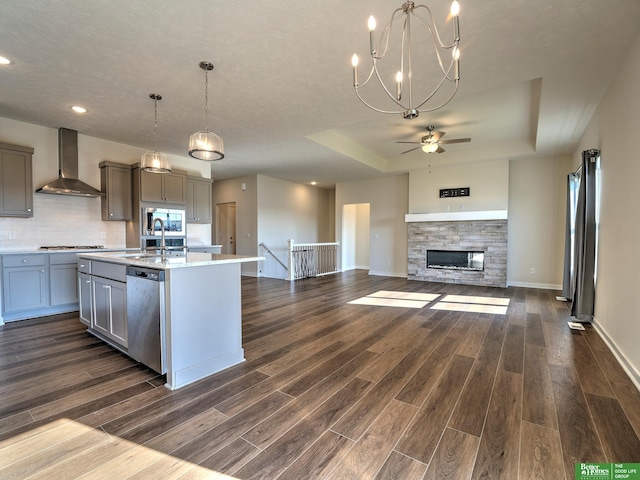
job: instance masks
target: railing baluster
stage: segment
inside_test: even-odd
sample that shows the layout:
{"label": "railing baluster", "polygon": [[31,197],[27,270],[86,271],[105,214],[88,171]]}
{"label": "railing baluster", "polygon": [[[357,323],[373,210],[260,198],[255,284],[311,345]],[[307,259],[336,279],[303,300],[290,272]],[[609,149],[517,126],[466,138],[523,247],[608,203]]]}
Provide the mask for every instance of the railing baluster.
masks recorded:
{"label": "railing baluster", "polygon": [[293,271],[290,274],[290,279],[298,279],[337,273],[337,248],[340,244],[336,242],[328,243],[319,243],[295,244],[293,240],[289,240],[290,257]]}

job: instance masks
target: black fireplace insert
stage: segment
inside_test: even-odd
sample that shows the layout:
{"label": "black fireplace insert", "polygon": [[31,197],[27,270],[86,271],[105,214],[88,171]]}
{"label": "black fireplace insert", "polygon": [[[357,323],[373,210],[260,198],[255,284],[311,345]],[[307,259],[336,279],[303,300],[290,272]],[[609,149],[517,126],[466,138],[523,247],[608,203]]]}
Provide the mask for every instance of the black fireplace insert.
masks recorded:
{"label": "black fireplace insert", "polygon": [[480,271],[484,271],[484,252],[480,251],[460,251],[438,250],[427,250],[426,257],[426,268],[463,270]]}

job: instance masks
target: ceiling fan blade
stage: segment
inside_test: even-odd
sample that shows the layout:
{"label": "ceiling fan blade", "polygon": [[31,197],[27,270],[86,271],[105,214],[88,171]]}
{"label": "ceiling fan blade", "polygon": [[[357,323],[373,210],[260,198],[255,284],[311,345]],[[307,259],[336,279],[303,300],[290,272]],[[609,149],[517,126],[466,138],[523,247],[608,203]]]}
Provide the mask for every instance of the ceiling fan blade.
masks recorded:
{"label": "ceiling fan blade", "polygon": [[469,138],[462,138],[458,139],[444,140],[437,143],[444,144],[465,143],[472,141],[471,140],[470,138]]}
{"label": "ceiling fan blade", "polygon": [[394,143],[398,143],[415,144],[421,144],[419,145],[423,144],[421,142],[407,141],[397,141]]}
{"label": "ceiling fan blade", "polygon": [[413,148],[404,152],[401,152],[401,154],[403,154],[411,152],[415,150],[417,150],[421,148],[421,146],[419,146],[414,148]]}
{"label": "ceiling fan blade", "polygon": [[446,132],[438,131],[434,132],[433,131],[431,138],[436,141],[437,141],[443,136],[447,133]]}
{"label": "ceiling fan blade", "polygon": [[442,153],[446,151],[446,150],[439,145],[437,151],[436,149],[436,153]]}

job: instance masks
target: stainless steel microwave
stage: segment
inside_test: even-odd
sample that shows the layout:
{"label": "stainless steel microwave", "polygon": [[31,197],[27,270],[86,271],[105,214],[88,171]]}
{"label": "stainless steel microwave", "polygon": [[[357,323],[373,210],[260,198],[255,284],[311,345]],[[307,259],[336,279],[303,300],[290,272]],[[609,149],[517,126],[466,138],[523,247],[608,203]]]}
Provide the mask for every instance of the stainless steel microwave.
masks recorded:
{"label": "stainless steel microwave", "polygon": [[165,236],[178,237],[186,237],[186,214],[185,210],[172,209],[152,207],[142,207],[142,236],[153,236],[161,234],[161,227],[160,222],[155,222],[156,218],[161,219],[165,230]]}

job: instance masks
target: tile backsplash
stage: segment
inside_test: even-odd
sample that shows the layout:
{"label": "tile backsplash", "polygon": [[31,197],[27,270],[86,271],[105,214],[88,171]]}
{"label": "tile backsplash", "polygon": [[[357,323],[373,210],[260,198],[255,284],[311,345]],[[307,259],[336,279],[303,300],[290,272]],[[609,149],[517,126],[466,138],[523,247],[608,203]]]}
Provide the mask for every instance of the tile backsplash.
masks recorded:
{"label": "tile backsplash", "polygon": [[101,220],[101,204],[99,198],[92,198],[42,194],[34,194],[33,199],[34,217],[27,218],[0,217],[0,250],[27,250],[42,246],[63,245],[103,245],[110,248],[122,248],[125,244],[125,222],[106,222]]}
{"label": "tile backsplash", "polygon": [[[124,248],[126,243],[125,238],[125,221],[101,221],[101,199],[93,198],[43,194],[33,194],[34,216],[29,218],[0,217],[0,250],[8,251],[37,249],[41,246],[102,245],[108,248]],[[210,225],[189,224],[187,228],[188,238],[186,242],[190,245],[209,245],[211,237]]]}

